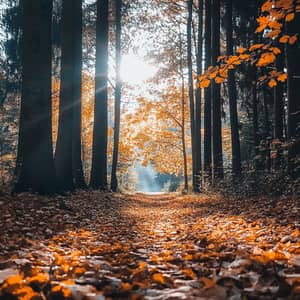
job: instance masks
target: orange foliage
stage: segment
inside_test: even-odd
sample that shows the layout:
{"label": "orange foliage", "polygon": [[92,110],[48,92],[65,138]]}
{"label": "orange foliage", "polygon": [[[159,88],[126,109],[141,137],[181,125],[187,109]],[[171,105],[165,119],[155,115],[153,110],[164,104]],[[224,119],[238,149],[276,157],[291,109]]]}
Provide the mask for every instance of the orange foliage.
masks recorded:
{"label": "orange foliage", "polygon": [[[266,41],[266,43],[254,44],[247,49],[243,47],[238,48],[236,52],[238,54],[227,57],[221,56],[217,58],[218,66],[214,67],[209,67],[199,78],[199,84],[200,88],[206,88],[210,85],[210,81],[214,78],[216,83],[223,83],[227,77],[227,71],[233,69],[238,65],[245,62],[249,62],[254,65],[260,68],[264,68],[271,65],[274,70],[275,57],[282,52],[279,48],[271,46],[273,41],[277,41],[280,43],[294,45],[298,39],[297,35],[291,36],[283,33],[282,29],[287,22],[292,22],[295,18],[295,14],[300,12],[300,0],[280,0],[276,1],[270,0],[265,1],[261,7],[261,15],[257,18],[258,26],[255,33],[265,33],[265,37],[270,38],[272,42]],[[284,82],[287,78],[287,74],[280,72],[274,72],[272,69],[265,78],[260,77],[260,81],[268,80],[267,82],[269,87],[272,88],[278,84],[278,82]]]}

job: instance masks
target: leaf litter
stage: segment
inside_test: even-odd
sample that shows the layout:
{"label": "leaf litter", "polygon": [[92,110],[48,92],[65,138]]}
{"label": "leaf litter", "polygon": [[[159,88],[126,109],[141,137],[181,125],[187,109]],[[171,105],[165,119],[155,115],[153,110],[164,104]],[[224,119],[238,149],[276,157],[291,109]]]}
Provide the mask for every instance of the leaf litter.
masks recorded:
{"label": "leaf litter", "polygon": [[176,194],[154,195],[133,194],[129,195],[80,191],[63,198],[66,205],[63,210],[60,205],[62,197],[50,198],[35,195],[23,194],[16,196],[2,195],[0,201],[0,299],[54,299],[96,300],[109,299],[262,299],[300,299],[300,208],[298,199],[288,199],[252,198],[248,199],[228,198],[217,195],[180,195]]}

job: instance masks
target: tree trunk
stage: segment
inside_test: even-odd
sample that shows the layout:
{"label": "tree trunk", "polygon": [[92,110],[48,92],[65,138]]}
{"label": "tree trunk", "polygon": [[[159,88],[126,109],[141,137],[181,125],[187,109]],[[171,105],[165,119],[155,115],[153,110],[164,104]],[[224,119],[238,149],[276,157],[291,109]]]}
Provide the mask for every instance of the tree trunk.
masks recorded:
{"label": "tree trunk", "polygon": [[193,4],[193,0],[189,0],[188,3],[188,11],[187,34],[187,53],[188,75],[189,98],[190,110],[190,117],[191,137],[192,159],[192,180],[193,190],[195,190],[196,184],[196,159],[195,150],[196,146],[195,139],[195,111],[194,96],[193,77],[193,73],[192,50],[192,22]]}
{"label": "tree trunk", "polygon": [[258,155],[259,138],[258,135],[258,109],[257,104],[258,106],[257,91],[257,71],[255,67],[253,67],[253,76],[252,99],[252,117],[253,133],[254,153],[255,156]]}
{"label": "tree trunk", "polygon": [[22,0],[20,4],[23,10],[22,21],[23,36],[22,39],[22,77],[21,106],[19,132],[18,150],[16,170],[16,181],[14,187],[14,192],[22,192],[29,191],[44,194],[53,194],[56,190],[56,183],[52,144],[51,111],[51,34],[52,0]]}
{"label": "tree trunk", "polygon": [[116,49],[115,47],[116,55],[116,74],[115,97],[115,106],[114,137],[114,142],[113,155],[112,164],[111,183],[111,187],[112,191],[116,192],[118,187],[117,174],[116,175],[117,170],[118,156],[119,141],[120,129],[120,119],[121,97],[121,80],[120,76],[121,54],[121,20],[122,0],[115,0],[116,16]]}
{"label": "tree trunk", "polygon": [[[210,86],[204,90],[204,168],[205,174],[210,182],[211,174],[211,156],[212,158],[211,147],[211,86]],[[205,69],[208,69],[212,62],[211,59],[211,0],[205,0]]]}
{"label": "tree trunk", "polygon": [[180,50],[180,68],[181,88],[181,125],[182,123],[181,130],[181,135],[182,149],[183,161],[184,171],[183,169],[184,177],[184,191],[188,192],[188,180],[187,159],[186,147],[185,126],[185,107],[186,103],[185,98],[185,82],[184,78],[183,57],[183,52],[181,32],[180,33],[179,37],[180,41],[180,46],[179,44]]}
{"label": "tree trunk", "polygon": [[[283,125],[284,105],[283,90],[283,86],[282,84],[278,84],[275,88],[274,93],[274,137],[275,139],[279,139],[281,142],[283,139]],[[282,56],[284,54],[282,50],[282,55],[278,55],[277,58],[276,62],[277,66],[277,70],[282,72],[284,69],[284,60]]]}
{"label": "tree trunk", "polygon": [[[240,141],[238,125],[237,100],[236,83],[235,78],[235,74],[234,70],[229,70],[228,75],[228,92],[229,104],[230,116],[231,134],[232,156],[232,173],[235,178],[239,177],[241,170],[241,164]],[[228,0],[226,3],[226,40],[227,54],[228,56],[233,55],[233,34],[232,21],[233,23],[232,16],[232,0]]]}
{"label": "tree trunk", "polygon": [[82,160],[83,159],[82,150],[81,121],[82,111],[81,107],[82,101],[82,0],[74,1],[73,16],[74,38],[74,59],[73,66],[74,70],[73,77],[73,99],[74,103],[73,114],[73,131],[72,135],[73,139],[72,150],[73,178],[74,180],[75,188],[82,189],[87,187],[85,181]]}
{"label": "tree trunk", "polygon": [[[201,90],[199,85],[199,81],[197,81],[196,98],[195,126],[195,174],[196,178],[195,179],[195,183],[194,192],[200,192],[201,190],[202,182],[201,184],[202,178],[202,163],[201,154],[202,150],[201,143],[201,107],[202,95]],[[202,72],[202,50],[203,42],[202,44],[203,24],[203,0],[198,0],[198,23],[197,46],[197,74],[199,78]]]}
{"label": "tree trunk", "polygon": [[96,40],[96,59],[95,82],[95,94],[94,117],[93,143],[92,164],[90,186],[93,188],[98,188],[103,191],[107,190],[107,140],[108,118],[108,101],[107,92],[108,70],[108,0],[98,0],[97,3]]}
{"label": "tree trunk", "polygon": [[300,178],[300,165],[299,161],[300,149],[300,58],[299,60],[300,54],[299,42],[300,30],[299,26],[300,20],[300,15],[297,13],[295,18],[292,22],[288,22],[287,26],[287,30],[289,35],[298,35],[298,39],[295,45],[287,45],[287,59],[288,79],[287,86],[288,108],[288,139],[290,144],[289,147],[289,172],[293,178]]}
{"label": "tree trunk", "polygon": [[82,1],[64,0],[62,4],[62,47],[61,70],[60,102],[59,107],[59,117],[58,134],[55,155],[55,163],[59,189],[62,191],[69,191],[75,188],[83,188],[85,185],[82,166],[81,153],[81,92],[82,46]]}
{"label": "tree trunk", "polygon": [[[220,85],[215,83],[213,80],[212,85],[212,97],[213,103],[212,108],[212,118],[213,116],[212,125],[212,132],[213,140],[212,138],[213,148],[213,175],[214,179],[218,179],[223,178],[223,172],[222,137],[221,110],[221,106]],[[217,59],[220,55],[220,0],[212,0],[212,10],[213,14],[212,15],[212,61],[215,65]]]}

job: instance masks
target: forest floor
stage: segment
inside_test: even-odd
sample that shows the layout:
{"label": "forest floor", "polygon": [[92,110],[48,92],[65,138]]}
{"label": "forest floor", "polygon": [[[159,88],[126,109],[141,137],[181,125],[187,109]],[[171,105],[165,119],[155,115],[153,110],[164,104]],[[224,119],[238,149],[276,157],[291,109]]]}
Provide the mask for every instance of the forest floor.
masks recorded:
{"label": "forest floor", "polygon": [[125,299],[270,299],[300,299],[300,201],[296,199],[284,199],[258,198],[242,199],[213,195],[184,195],[172,194],[150,195],[136,194],[132,195],[114,194],[106,194],[98,192],[78,192],[64,198],[65,202],[70,209],[62,208],[59,204],[61,197],[49,198],[35,195],[23,194],[13,197],[6,194],[0,195],[0,299],[33,299],[74,299],[78,300]]}

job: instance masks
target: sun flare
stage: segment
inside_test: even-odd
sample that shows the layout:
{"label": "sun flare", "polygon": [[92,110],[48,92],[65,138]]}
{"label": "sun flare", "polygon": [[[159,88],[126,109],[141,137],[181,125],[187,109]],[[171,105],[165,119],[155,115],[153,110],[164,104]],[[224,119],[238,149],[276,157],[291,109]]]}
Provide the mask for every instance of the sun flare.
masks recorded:
{"label": "sun flare", "polygon": [[121,70],[121,75],[122,81],[131,85],[141,85],[147,80],[154,76],[156,72],[157,71],[155,67],[151,65],[146,62],[141,58],[133,54],[127,54],[122,57]]}

